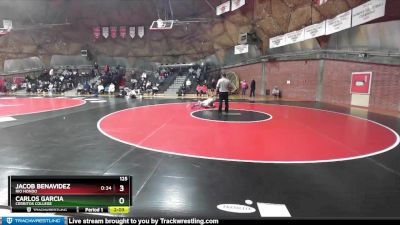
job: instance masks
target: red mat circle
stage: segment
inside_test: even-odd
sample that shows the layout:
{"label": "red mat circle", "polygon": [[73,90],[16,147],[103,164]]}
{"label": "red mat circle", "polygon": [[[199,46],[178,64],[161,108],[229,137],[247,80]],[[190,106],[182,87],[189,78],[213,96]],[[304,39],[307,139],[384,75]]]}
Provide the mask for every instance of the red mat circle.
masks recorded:
{"label": "red mat circle", "polygon": [[322,110],[291,106],[266,104],[236,103],[231,103],[231,108],[265,112],[273,116],[273,120],[251,123],[223,123],[200,120],[191,116],[191,103],[177,103],[173,104],[152,105],[127,109],[109,114],[98,121],[98,129],[105,135],[115,140],[149,150],[172,154],[201,158],[236,161],[275,163],[305,163],[339,161],[366,157],[382,153],[394,148],[399,142],[399,135],[389,128],[375,122],[344,114]]}
{"label": "red mat circle", "polygon": [[64,109],[79,106],[85,104],[85,101],[80,99],[62,98],[0,98],[0,116],[13,116],[37,113],[50,111]]}

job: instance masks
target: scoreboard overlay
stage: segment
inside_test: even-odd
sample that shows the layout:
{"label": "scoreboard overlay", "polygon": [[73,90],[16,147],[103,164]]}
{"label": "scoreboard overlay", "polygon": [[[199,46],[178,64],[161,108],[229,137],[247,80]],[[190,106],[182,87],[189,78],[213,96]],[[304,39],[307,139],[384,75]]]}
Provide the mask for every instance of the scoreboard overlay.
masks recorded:
{"label": "scoreboard overlay", "polygon": [[125,175],[119,176],[8,176],[8,187],[9,193],[8,204],[12,212],[36,213],[41,212],[58,212],[87,213],[125,213],[129,212],[129,208],[132,204],[132,180],[131,176]]}

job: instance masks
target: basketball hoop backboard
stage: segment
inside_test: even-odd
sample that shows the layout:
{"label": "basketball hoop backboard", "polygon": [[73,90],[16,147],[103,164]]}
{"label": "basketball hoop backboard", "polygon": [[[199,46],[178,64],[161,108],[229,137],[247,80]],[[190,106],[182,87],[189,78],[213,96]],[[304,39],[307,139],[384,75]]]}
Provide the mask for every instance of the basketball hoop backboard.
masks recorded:
{"label": "basketball hoop backboard", "polygon": [[153,21],[149,29],[152,30],[168,30],[172,29],[174,22],[173,20],[162,20],[160,19],[156,21]]}

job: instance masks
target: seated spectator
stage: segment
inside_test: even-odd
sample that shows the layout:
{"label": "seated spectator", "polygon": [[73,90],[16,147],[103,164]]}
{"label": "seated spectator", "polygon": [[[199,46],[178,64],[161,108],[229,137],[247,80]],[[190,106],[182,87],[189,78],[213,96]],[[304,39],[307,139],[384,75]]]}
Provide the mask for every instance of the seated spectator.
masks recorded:
{"label": "seated spectator", "polygon": [[[77,88],[77,93],[79,94],[83,91],[83,87],[82,83],[78,83]],[[50,90],[50,87],[49,88]]]}
{"label": "seated spectator", "polygon": [[105,65],[104,68],[104,72],[107,73],[111,70],[110,69],[109,65]]}
{"label": "seated spectator", "polygon": [[113,94],[115,91],[115,86],[112,82],[109,86],[108,91],[109,94]]}
{"label": "seated spectator", "polygon": [[157,84],[153,86],[152,89],[152,93],[153,95],[157,94],[159,90],[158,85],[159,84]]}
{"label": "seated spectator", "polygon": [[199,94],[201,98],[202,94],[202,86],[199,84],[197,84],[196,89],[196,94],[198,98]]}
{"label": "seated spectator", "polygon": [[201,94],[204,95],[202,94],[206,95],[208,91],[207,85],[204,83],[201,88]]}
{"label": "seated spectator", "polygon": [[165,78],[164,76],[160,76],[159,78],[159,82],[162,83],[164,82]]}
{"label": "seated spectator", "polygon": [[152,84],[150,83],[152,82],[148,81],[147,82],[145,86],[146,91],[147,89],[151,89]]}
{"label": "seated spectator", "polygon": [[274,97],[274,99],[281,97],[280,96],[280,90],[276,87],[278,86],[275,86],[272,91],[271,93]]}
{"label": "seated spectator", "polygon": [[98,94],[98,88],[99,90],[98,86],[100,86],[96,83],[94,83],[91,85],[91,89],[89,93],[94,94],[94,96],[98,96],[99,92]]}
{"label": "seated spectator", "polygon": [[12,83],[11,81],[7,80],[6,79],[5,86],[6,91],[5,92],[7,93],[11,91]]}
{"label": "seated spectator", "polygon": [[201,74],[201,70],[199,67],[196,71],[196,75],[197,79],[199,79]]}
{"label": "seated spectator", "polygon": [[12,92],[16,92],[17,90],[17,84],[12,84],[11,89]]}
{"label": "seated spectator", "polygon": [[32,83],[31,93],[32,92],[33,93],[37,93],[37,87],[36,83]]}
{"label": "seated spectator", "polygon": [[178,93],[178,96],[184,96],[186,94],[186,90],[185,85],[182,85],[178,91],[177,95]]}
{"label": "seated spectator", "polygon": [[53,89],[53,85],[54,87],[53,83],[50,83],[48,87],[49,96],[50,95],[52,95]]}
{"label": "seated spectator", "polygon": [[97,86],[97,90],[98,94],[102,94],[103,93],[105,88],[103,88],[105,87],[101,84]]}
{"label": "seated spectator", "polygon": [[141,76],[143,82],[145,79],[146,81],[147,75],[144,71]]}
{"label": "seated spectator", "polygon": [[97,63],[96,61],[94,64],[94,69],[98,70],[99,68],[98,64]]}
{"label": "seated spectator", "polygon": [[90,88],[91,90],[90,84],[89,86],[88,82],[86,82],[83,87],[83,92],[86,93],[90,93]]}
{"label": "seated spectator", "polygon": [[30,82],[27,83],[26,91],[28,94],[31,93],[32,89],[32,86]]}
{"label": "seated spectator", "polygon": [[186,81],[186,89],[190,89],[191,85],[191,81],[192,80],[188,79]]}

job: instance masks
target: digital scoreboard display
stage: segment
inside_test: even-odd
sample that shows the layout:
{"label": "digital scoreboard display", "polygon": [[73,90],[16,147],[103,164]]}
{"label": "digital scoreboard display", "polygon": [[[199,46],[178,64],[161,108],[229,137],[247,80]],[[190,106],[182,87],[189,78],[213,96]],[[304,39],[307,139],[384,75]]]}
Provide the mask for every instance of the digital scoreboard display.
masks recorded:
{"label": "digital scoreboard display", "polygon": [[132,204],[131,176],[8,176],[8,183],[9,198],[8,203],[12,212],[30,212],[34,213],[43,212],[60,212],[85,213],[129,213],[129,208]]}

